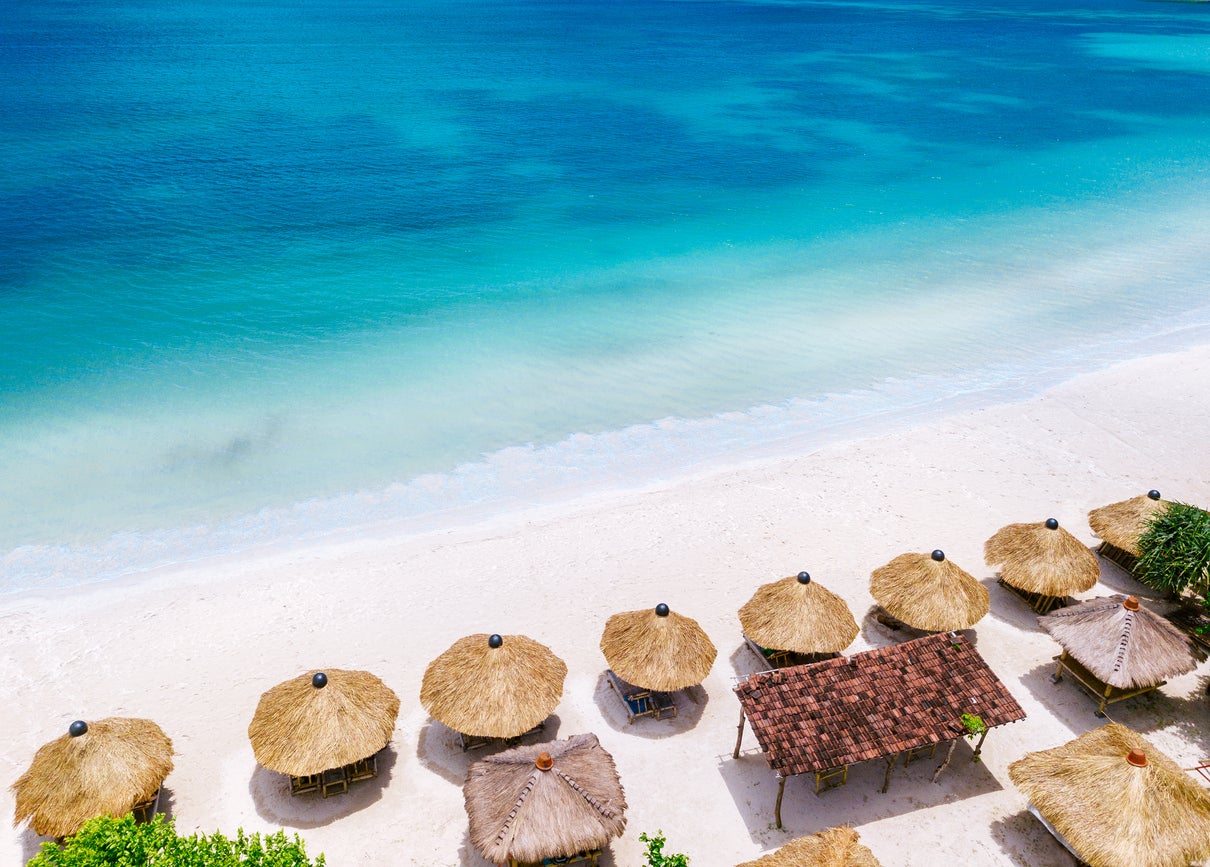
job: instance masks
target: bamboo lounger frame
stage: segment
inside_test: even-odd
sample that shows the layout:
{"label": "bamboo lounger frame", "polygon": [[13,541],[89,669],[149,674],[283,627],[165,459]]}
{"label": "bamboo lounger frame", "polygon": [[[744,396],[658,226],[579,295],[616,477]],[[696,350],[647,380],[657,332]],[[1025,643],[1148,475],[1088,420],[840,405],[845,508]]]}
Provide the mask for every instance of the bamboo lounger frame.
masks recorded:
{"label": "bamboo lounger frame", "polygon": [[1068,673],[1088,692],[1099,702],[1095,712],[1098,717],[1105,717],[1104,710],[1107,704],[1128,699],[1154,691],[1167,682],[1165,680],[1150,686],[1131,689],[1121,689],[1104,683],[1073,658],[1064,650],[1060,655],[1053,658],[1057,664],[1055,673],[1050,678],[1056,684],[1062,680],[1064,671]]}

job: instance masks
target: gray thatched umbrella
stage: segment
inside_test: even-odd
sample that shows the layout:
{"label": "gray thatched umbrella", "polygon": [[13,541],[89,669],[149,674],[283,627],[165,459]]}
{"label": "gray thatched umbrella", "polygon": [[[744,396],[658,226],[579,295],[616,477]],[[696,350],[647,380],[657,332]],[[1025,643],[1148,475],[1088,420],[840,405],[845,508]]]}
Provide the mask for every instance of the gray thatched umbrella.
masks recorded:
{"label": "gray thatched umbrella", "polygon": [[306,673],[277,685],[262,695],[248,729],[248,733],[257,762],[268,769],[295,777],[308,776],[352,764],[375,754],[387,745],[392,737],[400,704],[398,696],[377,677],[369,672],[334,669]]}
{"label": "gray thatched umbrella", "polygon": [[504,865],[510,857],[523,862],[540,862],[545,858],[562,858],[582,851],[602,848],[624,831],[626,802],[612,757],[600,745],[594,734],[581,734],[565,740],[517,747],[472,764],[464,790],[465,805],[469,820],[471,845],[488,861]]}
{"label": "gray thatched umbrella", "polygon": [[824,654],[841,652],[853,642],[859,631],[858,625],[844,600],[812,579],[807,572],[762,585],[739,611],[739,619],[745,635],[764,648],[807,654]]}
{"label": "gray thatched umbrella", "polygon": [[1143,737],[1123,726],[1112,722],[1053,749],[1031,753],[1009,765],[1009,777],[1078,857],[1093,867],[1183,867],[1210,856],[1210,793]]}
{"label": "gray thatched umbrella", "polygon": [[1187,636],[1165,619],[1139,604],[1138,598],[1116,594],[1087,601],[1055,611],[1038,619],[1039,625],[1057,641],[1071,657],[1105,684],[1121,689],[1135,689],[1157,685],[1168,678],[1193,671],[1197,663]]}
{"label": "gray thatched umbrella", "polygon": [[666,604],[661,603],[654,608],[615,614],[608,619],[599,645],[610,668],[624,681],[644,689],[661,692],[672,692],[700,684],[707,676],[717,655],[717,648],[694,619],[671,611]]}
{"label": "gray thatched umbrella", "polygon": [[870,593],[890,616],[914,628],[932,632],[952,631],[969,628],[989,612],[989,592],[975,578],[952,562],[939,549],[928,553],[904,553],[871,573]]}
{"label": "gray thatched umbrella", "polygon": [[[1089,511],[1089,523],[1094,533],[1103,540],[1103,549],[1108,546],[1124,553],[1130,558],[1138,558],[1141,553],[1138,546],[1139,539],[1146,529],[1150,520],[1169,506],[1169,502],[1162,500],[1159,491],[1153,490],[1146,495],[1141,495]],[[1116,561],[1118,557],[1110,557]]]}
{"label": "gray thatched umbrella", "polygon": [[1049,518],[1043,522],[1010,524],[997,531],[985,544],[985,558],[988,565],[999,568],[1001,580],[1010,587],[1039,598],[1032,600],[1043,613],[1049,608],[1048,602],[1090,589],[1099,578],[1100,570],[1095,554],[1061,526],[1055,518]]}
{"label": "gray thatched umbrella", "polygon": [[144,719],[106,718],[89,723],[78,721],[72,723],[68,733],[44,745],[37,751],[29,768],[12,787],[16,802],[14,826],[27,820],[36,833],[47,836],[62,837],[75,834],[83,823],[92,818],[105,815],[123,816],[153,796],[172,769],[173,743],[154,722]]}
{"label": "gray thatched umbrella", "polygon": [[777,850],[758,859],[738,865],[738,867],[881,867],[880,863],[866,846],[860,844],[858,831],[848,826],[839,826],[815,834],[790,841]]}
{"label": "gray thatched umbrella", "polygon": [[420,694],[421,703],[433,718],[459,733],[480,738],[512,738],[528,732],[548,717],[559,703],[567,670],[567,665],[546,646],[523,635],[489,635],[480,633],[464,637],[431,662],[424,674]]}

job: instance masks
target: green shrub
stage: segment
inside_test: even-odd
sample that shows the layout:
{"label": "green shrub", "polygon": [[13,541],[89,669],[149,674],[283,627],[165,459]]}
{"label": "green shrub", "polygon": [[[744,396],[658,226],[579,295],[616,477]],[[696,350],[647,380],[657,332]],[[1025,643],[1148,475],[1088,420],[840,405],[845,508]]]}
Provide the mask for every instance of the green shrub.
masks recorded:
{"label": "green shrub", "polygon": [[646,867],[688,867],[689,857],[683,854],[664,854],[663,850],[666,840],[662,830],[657,832],[655,836],[650,837],[644,832],[639,835],[639,840],[647,844],[646,855]]}
{"label": "green shrub", "polygon": [[1210,514],[1199,508],[1181,503],[1171,503],[1168,507],[1154,516],[1139,540],[1140,556],[1133,573],[1141,582],[1176,595],[1181,595],[1187,591],[1204,598],[1210,595]]}
{"label": "green shrub", "polygon": [[39,853],[29,862],[28,867],[325,867],[322,854],[313,861],[307,857],[302,840],[297,835],[288,840],[282,830],[270,835],[247,834],[240,828],[234,840],[217,833],[177,837],[172,821],[158,815],[150,823],[137,823],[131,815],[120,818],[102,817],[89,821],[61,847],[53,843],[44,843]]}

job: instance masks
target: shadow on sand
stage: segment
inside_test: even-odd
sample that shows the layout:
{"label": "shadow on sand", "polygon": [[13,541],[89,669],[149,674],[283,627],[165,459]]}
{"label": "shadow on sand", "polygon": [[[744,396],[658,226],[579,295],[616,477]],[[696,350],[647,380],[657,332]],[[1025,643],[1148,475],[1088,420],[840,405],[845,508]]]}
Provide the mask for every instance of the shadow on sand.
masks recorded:
{"label": "shadow on sand", "polygon": [[470,766],[485,756],[501,752],[512,747],[557,740],[562,721],[558,715],[552,715],[543,722],[542,728],[522,736],[517,743],[510,745],[502,741],[489,744],[469,750],[462,749],[457,732],[434,720],[430,719],[420,730],[415,754],[422,765],[460,788],[465,784]]}
{"label": "shadow on sand", "polygon": [[774,811],[779,782],[748,734],[747,746],[735,760],[730,753],[716,757],[720,773],[754,841],[768,847],[776,847],[794,837],[810,834],[838,825],[847,824],[855,826],[1001,790],[1002,786],[981,762],[973,761],[973,747],[964,739],[959,740],[950,763],[936,784],[931,781],[934,773],[944,759],[948,745],[939,745],[935,757],[918,759],[905,768],[900,761],[893,770],[887,794],[881,794],[886,765],[881,758],[850,766],[847,784],[815,794],[812,774],[788,778],[782,805],[783,831],[775,829]]}
{"label": "shadow on sand", "polygon": [[1033,815],[1024,810],[1018,813],[1003,817],[993,821],[990,827],[993,839],[1005,855],[1018,867],[1035,867],[1043,864],[1055,867],[1078,864],[1077,860],[1057,841]]}
{"label": "shadow on sand", "polygon": [[388,745],[377,756],[378,777],[350,784],[347,792],[324,798],[317,792],[291,796],[289,777],[257,765],[250,779],[249,789],[258,815],[267,821],[284,827],[307,829],[325,826],[341,818],[363,810],[381,799],[385,788],[389,783],[398,757],[394,745]]}
{"label": "shadow on sand", "polygon": [[640,717],[629,722],[623,701],[611,687],[605,672],[601,672],[594,690],[593,698],[605,722],[615,731],[648,739],[663,739],[691,730],[697,726],[709,701],[709,696],[702,686],[694,686],[671,694],[676,710],[676,716],[672,718],[664,717],[658,720],[651,717]]}

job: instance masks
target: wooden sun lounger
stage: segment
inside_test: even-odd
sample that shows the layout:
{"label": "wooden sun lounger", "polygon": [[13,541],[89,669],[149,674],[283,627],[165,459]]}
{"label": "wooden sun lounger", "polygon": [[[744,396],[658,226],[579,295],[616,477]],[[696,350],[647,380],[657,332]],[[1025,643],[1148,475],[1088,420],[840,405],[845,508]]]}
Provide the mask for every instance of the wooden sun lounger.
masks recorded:
{"label": "wooden sun lounger", "polygon": [[377,777],[377,753],[371,756],[340,768],[329,769],[317,774],[290,777],[291,795],[318,791],[324,799],[330,795],[347,792],[349,785],[354,782]]}
{"label": "wooden sun lounger", "polygon": [[621,679],[612,670],[606,669],[606,676],[611,687],[623,702],[628,716],[628,724],[632,724],[638,716],[652,716],[658,720],[666,715],[676,718],[677,709],[669,693],[644,690]]}
{"label": "wooden sun lounger", "polygon": [[572,864],[591,865],[595,867],[602,852],[602,849],[592,849],[579,852],[569,856],[553,858],[546,858],[539,862],[520,862],[514,859],[509,858],[509,867],[554,867],[554,865],[568,865]]}
{"label": "wooden sun lounger", "polygon": [[526,736],[543,731],[546,723],[542,722],[531,729],[519,735],[507,738],[472,735],[459,732],[458,735],[461,748],[464,752],[496,744],[502,744],[508,746],[515,746]]}
{"label": "wooden sun lounger", "polygon": [[997,579],[999,584],[1026,602],[1038,614],[1043,615],[1058,607],[1065,607],[1070,603],[1070,598],[1065,596],[1049,596],[1028,591],[1012,586],[1001,577]]}
{"label": "wooden sun lounger", "polygon": [[162,787],[158,787],[147,799],[134,805],[131,811],[136,821],[141,822],[150,822],[158,811]]}

